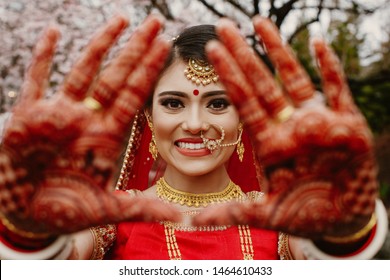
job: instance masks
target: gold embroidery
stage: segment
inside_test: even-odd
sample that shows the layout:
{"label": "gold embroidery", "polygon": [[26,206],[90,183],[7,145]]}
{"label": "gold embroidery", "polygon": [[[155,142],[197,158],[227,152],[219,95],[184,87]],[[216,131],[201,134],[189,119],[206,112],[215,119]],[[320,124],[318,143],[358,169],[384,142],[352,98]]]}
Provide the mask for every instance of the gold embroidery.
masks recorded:
{"label": "gold embroidery", "polygon": [[279,233],[278,244],[278,253],[281,260],[293,260],[293,258],[290,251],[289,244],[289,235],[285,233],[281,232]]}
{"label": "gold embroidery", "polygon": [[105,254],[110,248],[113,244],[116,238],[116,232],[117,234],[116,225],[112,224],[107,224],[107,225],[92,227],[90,230],[93,236],[93,242],[94,248],[93,246],[93,251],[90,258],[92,260],[102,260]]}
{"label": "gold embroidery", "polygon": [[[167,247],[169,259],[172,260],[181,260],[182,258],[180,250],[177,241],[175,233],[175,228],[172,224],[168,223],[164,223],[164,229]],[[253,260],[254,252],[250,229],[248,225],[238,225],[238,229],[240,240],[240,245],[244,261],[245,260]]]}

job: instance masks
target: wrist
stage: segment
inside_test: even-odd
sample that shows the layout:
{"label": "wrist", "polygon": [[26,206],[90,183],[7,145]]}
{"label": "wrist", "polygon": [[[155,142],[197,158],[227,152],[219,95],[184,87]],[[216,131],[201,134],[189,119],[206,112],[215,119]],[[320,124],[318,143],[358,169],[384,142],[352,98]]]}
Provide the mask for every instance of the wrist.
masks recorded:
{"label": "wrist", "polygon": [[336,239],[339,243],[332,242],[325,240],[313,242],[312,240],[306,239],[300,239],[300,245],[304,254],[307,259],[372,259],[380,249],[385,241],[388,228],[388,221],[386,209],[381,201],[378,198],[376,202],[375,215],[376,223],[372,226],[372,218],[368,224],[355,234],[340,239]]}
{"label": "wrist", "polygon": [[40,259],[67,259],[73,251],[73,244],[69,236],[55,236],[47,234],[38,234],[19,229],[2,216],[0,226],[0,259],[8,259],[13,260],[20,259],[24,260],[31,259],[39,260]]}
{"label": "wrist", "polygon": [[371,217],[367,224],[359,230],[351,235],[339,237],[331,236],[325,236],[323,237],[323,241],[330,243],[342,245],[343,244],[347,245],[350,244],[362,241],[362,240],[367,238],[374,227],[376,226],[377,220],[375,212],[371,215]]}
{"label": "wrist", "polygon": [[370,220],[361,229],[354,233],[349,235],[340,237],[328,236],[324,236],[322,239],[313,241],[315,245],[325,253],[341,257],[345,257],[356,254],[363,249],[369,244],[371,243],[372,239],[375,235],[377,220],[375,212],[371,216]]}
{"label": "wrist", "polygon": [[36,233],[24,230],[17,227],[4,216],[0,214],[0,229],[2,242],[6,244],[10,245],[14,248],[21,251],[33,251],[38,250],[47,246],[53,242],[58,236],[46,233]]}

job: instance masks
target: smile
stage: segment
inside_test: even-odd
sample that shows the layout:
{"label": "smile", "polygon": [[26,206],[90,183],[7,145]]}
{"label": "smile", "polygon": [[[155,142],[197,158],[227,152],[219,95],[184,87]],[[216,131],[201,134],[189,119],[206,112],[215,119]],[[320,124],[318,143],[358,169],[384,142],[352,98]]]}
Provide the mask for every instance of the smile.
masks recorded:
{"label": "smile", "polygon": [[175,141],[175,146],[178,148],[176,148],[179,153],[185,156],[192,157],[201,157],[205,156],[210,155],[210,152],[206,147],[201,138],[182,138]]}
{"label": "smile", "polygon": [[177,142],[176,144],[179,148],[184,149],[197,150],[206,148],[204,144],[202,143],[195,143],[181,142]]}

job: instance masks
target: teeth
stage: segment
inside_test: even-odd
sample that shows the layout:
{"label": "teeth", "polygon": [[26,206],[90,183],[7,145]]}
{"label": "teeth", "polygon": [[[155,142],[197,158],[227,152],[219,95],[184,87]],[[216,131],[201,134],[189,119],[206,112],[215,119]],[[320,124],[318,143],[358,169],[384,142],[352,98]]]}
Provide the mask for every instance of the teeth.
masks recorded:
{"label": "teeth", "polygon": [[181,148],[195,150],[200,149],[204,149],[205,147],[206,146],[202,143],[190,143],[182,142],[178,142],[178,146]]}

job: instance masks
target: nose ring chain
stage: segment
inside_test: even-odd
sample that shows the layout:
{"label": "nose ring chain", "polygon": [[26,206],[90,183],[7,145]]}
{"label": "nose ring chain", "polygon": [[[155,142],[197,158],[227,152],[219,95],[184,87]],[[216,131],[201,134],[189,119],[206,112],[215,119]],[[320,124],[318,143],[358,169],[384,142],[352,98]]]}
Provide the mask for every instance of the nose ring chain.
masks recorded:
{"label": "nose ring chain", "polygon": [[225,136],[225,132],[222,126],[219,126],[219,127],[221,131],[221,137],[218,139],[209,139],[203,136],[203,134],[202,130],[200,136],[203,141],[203,143],[206,147],[211,153],[222,145],[222,141],[224,140]]}
{"label": "nose ring chain", "polygon": [[242,124],[240,124],[239,129],[239,134],[238,138],[235,142],[223,144],[222,143],[225,137],[225,132],[222,126],[219,125],[219,126],[221,133],[221,137],[218,139],[209,139],[203,136],[203,133],[202,130],[200,136],[203,141],[203,143],[208,150],[210,150],[211,153],[215,150],[221,147],[227,147],[237,145],[241,140],[243,130],[242,128]]}

